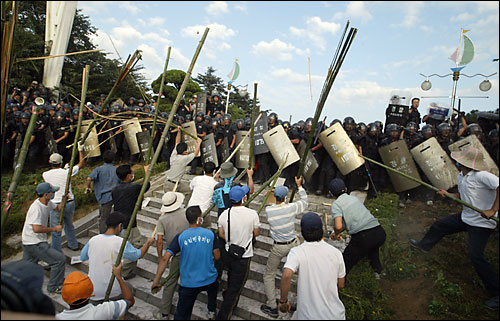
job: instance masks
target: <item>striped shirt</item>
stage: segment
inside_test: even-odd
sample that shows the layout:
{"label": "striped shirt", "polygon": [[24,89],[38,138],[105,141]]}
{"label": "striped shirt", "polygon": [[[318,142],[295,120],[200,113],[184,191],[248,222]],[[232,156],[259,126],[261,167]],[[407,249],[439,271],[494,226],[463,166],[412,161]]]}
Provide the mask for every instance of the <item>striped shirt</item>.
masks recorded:
{"label": "striped shirt", "polygon": [[307,192],[300,186],[298,193],[300,197],[299,201],[287,204],[283,203],[276,205],[267,206],[265,210],[270,228],[270,233],[273,240],[279,242],[287,242],[292,240],[297,237],[295,230],[295,219],[297,215],[304,212],[308,208]]}

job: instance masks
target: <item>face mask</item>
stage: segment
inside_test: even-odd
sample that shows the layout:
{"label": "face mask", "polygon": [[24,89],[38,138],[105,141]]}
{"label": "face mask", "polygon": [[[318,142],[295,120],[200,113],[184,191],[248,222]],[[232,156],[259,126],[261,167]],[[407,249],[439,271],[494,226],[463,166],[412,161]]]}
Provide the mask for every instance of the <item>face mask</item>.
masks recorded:
{"label": "face mask", "polygon": [[51,198],[49,199],[54,199],[55,195],[55,193],[51,193]]}
{"label": "face mask", "polygon": [[132,173],[131,181],[133,181],[135,177],[134,173],[133,175]]}
{"label": "face mask", "polygon": [[198,222],[198,225],[202,225],[204,221],[202,217],[201,219],[202,220]]}

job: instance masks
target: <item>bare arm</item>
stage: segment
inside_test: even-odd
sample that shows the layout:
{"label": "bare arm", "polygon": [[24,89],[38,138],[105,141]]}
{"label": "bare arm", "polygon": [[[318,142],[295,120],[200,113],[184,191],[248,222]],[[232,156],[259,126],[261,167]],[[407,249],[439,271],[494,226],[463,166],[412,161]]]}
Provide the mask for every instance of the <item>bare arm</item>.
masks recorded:
{"label": "bare arm", "polygon": [[293,274],[292,270],[288,268],[284,268],[283,270],[280,287],[280,302],[279,307],[282,312],[288,312],[290,306],[288,302],[288,293],[290,288],[291,282],[291,278]]}
{"label": "bare arm", "polygon": [[248,183],[249,189],[249,193],[252,194],[254,193],[253,173],[254,172],[253,169],[247,169]]}
{"label": "bare arm", "polygon": [[260,227],[258,227],[253,230],[253,235],[256,237],[260,235]]}
{"label": "bare arm", "polygon": [[225,233],[223,227],[219,227],[218,231],[219,233],[219,237],[223,239],[225,239]]}
{"label": "bare arm", "polygon": [[79,163],[76,165],[80,168],[78,169],[81,169],[85,167],[85,160],[83,154],[83,152],[81,151],[79,151]]}
{"label": "bare arm", "polygon": [[200,152],[202,140],[199,137],[197,140],[197,143],[195,151],[194,150],[195,157],[198,157]]}
{"label": "bare arm", "polygon": [[56,140],[54,141],[57,143],[58,143],[62,140],[67,138],[69,134],[69,133],[70,132],[66,131],[63,136],[62,136]]}
{"label": "bare arm", "polygon": [[460,199],[460,194],[458,193],[450,193],[445,190],[441,189],[437,192],[436,193],[440,195],[444,198],[445,196],[445,194],[447,194],[458,199]]}
{"label": "bare arm", "polygon": [[141,254],[140,258],[143,258],[144,256],[147,252],[149,248],[153,243],[156,240],[152,237],[151,237],[147,239],[146,243],[142,246],[140,250],[141,250]]}
{"label": "bare arm", "polygon": [[344,229],[342,221],[342,216],[341,216],[334,218],[334,232],[331,237],[334,240],[339,240],[341,239],[340,234]]}
{"label": "bare arm", "polygon": [[156,244],[158,256],[159,261],[162,258],[163,254],[163,235],[157,235],[157,242]]}
{"label": "bare arm", "polygon": [[313,151],[315,151],[321,148],[322,146],[323,148],[323,145],[321,141],[317,144],[317,145],[310,149]]}
{"label": "bare arm", "polygon": [[62,227],[63,226],[59,225],[52,227],[47,227],[37,224],[32,224],[33,231],[36,233],[45,233],[56,232],[60,232],[62,231]]}
{"label": "bare arm", "polygon": [[217,249],[213,250],[214,261],[215,259],[216,261],[220,259],[220,250],[218,249]]}
{"label": "bare arm", "polygon": [[338,284],[337,282],[338,289],[341,289],[345,287],[345,277],[341,278],[338,278]]}
{"label": "bare arm", "polygon": [[133,294],[131,290],[126,284],[123,279],[121,275],[122,265],[122,261],[117,268],[113,263],[112,267],[112,271],[114,275],[120,286],[122,294],[122,298],[128,301],[129,303],[129,308],[133,306],[135,304],[135,300]]}
{"label": "bare arm", "polygon": [[161,289],[160,280],[162,275],[165,270],[169,260],[172,255],[168,250],[166,253],[159,261],[156,274],[151,288],[152,290],[156,288]]}

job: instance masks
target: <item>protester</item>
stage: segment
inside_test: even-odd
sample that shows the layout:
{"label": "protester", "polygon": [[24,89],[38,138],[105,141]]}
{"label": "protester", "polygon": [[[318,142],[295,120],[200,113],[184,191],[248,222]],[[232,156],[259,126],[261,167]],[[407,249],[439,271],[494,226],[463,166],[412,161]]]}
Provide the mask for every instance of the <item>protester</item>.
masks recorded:
{"label": "protester", "polygon": [[[69,168],[62,168],[63,164],[63,157],[57,153],[50,155],[49,162],[51,170],[43,172],[42,176],[44,180],[54,186],[59,188],[55,194],[52,202],[56,204],[61,204],[64,191],[65,191],[67,178],[69,172]],[[64,214],[63,218],[65,234],[68,242],[68,248],[74,251],[80,250],[81,248],[77,240],[73,223],[73,219],[75,211],[75,198],[70,184],[69,189],[69,193],[64,210]],[[61,243],[61,232],[51,232],[51,247],[56,250],[62,252]],[[85,165],[84,159],[82,151],[83,147],[79,145],[79,163],[73,166],[71,176],[75,176]],[[54,210],[54,209],[50,211],[50,226],[53,227],[59,224],[60,211]]]}
{"label": "protester", "polygon": [[266,304],[261,305],[261,310],[265,313],[273,317],[279,317],[277,306],[275,290],[275,279],[276,273],[282,258],[288,255],[290,249],[301,244],[295,232],[295,220],[297,215],[304,212],[308,206],[308,201],[307,194],[302,185],[302,178],[299,179],[295,178],[298,189],[300,200],[292,203],[285,204],[285,200],[289,189],[285,186],[279,186],[275,188],[274,193],[276,204],[268,206],[265,209],[270,229],[270,233],[274,243],[270,251],[267,261],[266,270],[263,279],[267,300]]}
{"label": "protester", "polygon": [[[163,254],[163,244],[170,245],[175,236],[188,229],[189,223],[186,218],[185,209],[183,208],[184,194],[177,192],[168,192],[163,195],[162,200],[161,215],[156,226],[157,236],[157,240],[156,244],[158,256],[158,260],[161,261]],[[172,300],[179,277],[179,273],[176,273],[167,283],[164,288],[160,310],[155,314],[155,318],[161,320],[168,320],[172,304]],[[176,254],[172,258],[168,265],[169,271],[174,271],[179,269],[180,261],[180,256]]]}
{"label": "protester", "polygon": [[[188,203],[188,207],[196,205],[200,206],[203,213],[210,207],[212,199],[214,188],[217,184],[217,182],[214,178],[215,164],[212,162],[207,162],[203,165],[204,171],[204,176],[197,176],[192,179],[189,186],[192,191],[192,193]],[[209,215],[204,223],[204,227],[210,227],[211,221]]]}
{"label": "protester", "polygon": [[[220,216],[224,210],[230,208],[232,204],[229,197],[229,193],[232,187],[237,186],[244,186],[233,181],[238,170],[234,166],[231,162],[226,162],[221,165],[220,169],[220,173],[219,177],[223,179],[223,182],[219,182],[214,188],[212,199],[218,209],[218,216]],[[248,185],[250,195],[254,192],[253,175],[253,169],[247,169]]]}
{"label": "protester", "polygon": [[[123,239],[118,236],[122,231],[125,217],[121,212],[112,212],[106,221],[107,229],[105,233],[97,235],[91,238],[81,251],[80,261],[89,261],[89,277],[94,285],[91,301],[94,305],[104,302],[105,295],[112,271],[111,267],[114,266],[120,250]],[[123,259],[134,261],[144,257],[150,246],[154,242],[154,238],[149,238],[140,250],[133,247],[131,243],[127,241],[123,254]],[[114,282],[112,289],[109,296],[111,300],[118,300],[121,294],[118,283]]]}
{"label": "protester", "polygon": [[468,232],[468,253],[477,274],[492,297],[485,302],[485,306],[490,309],[499,310],[499,282],[498,275],[492,267],[484,257],[484,250],[490,236],[498,224],[489,219],[498,214],[499,206],[499,181],[497,176],[488,172],[488,167],[484,160],[484,156],[479,149],[472,147],[465,150],[452,152],[450,157],[457,162],[460,172],[457,178],[458,193],[449,193],[443,189],[438,192],[443,198],[446,193],[482,210],[481,214],[465,206],[461,212],[441,218],[434,222],[424,237],[419,241],[409,239],[410,245],[419,249],[425,253],[429,252],[444,236],[460,232]]}
{"label": "protester", "polygon": [[220,255],[219,246],[215,234],[211,231],[201,227],[203,219],[201,216],[202,212],[199,206],[194,206],[186,208],[186,218],[189,223],[189,228],[175,237],[170,244],[165,255],[160,259],[155,277],[151,289],[161,288],[160,280],[170,258],[180,252],[180,275],[179,298],[174,320],[190,320],[193,307],[197,297],[200,292],[206,291],[208,295],[208,303],[209,319],[214,321],[217,303],[217,292],[218,288],[217,275],[217,271],[214,264],[214,259],[219,261]]}
{"label": "protester", "polygon": [[49,215],[50,211],[59,211],[63,203],[56,204],[51,200],[60,187],[52,186],[50,183],[44,182],[37,185],[36,190],[38,197],[30,206],[27,213],[21,236],[23,251],[23,260],[37,264],[39,260],[46,262],[50,268],[50,277],[47,286],[48,293],[60,293],[62,288],[64,277],[66,257],[63,253],[49,246],[47,240],[47,233],[52,232],[62,232],[62,225],[56,225],[48,228]]}
{"label": "protester", "polygon": [[339,250],[322,240],[323,234],[323,227],[321,218],[315,212],[308,212],[301,218],[301,232],[305,242],[298,246],[291,249],[288,255],[283,270],[280,289],[281,294],[279,308],[283,312],[290,311],[290,304],[287,299],[293,273],[298,272],[297,291],[297,309],[293,318],[299,320],[345,320],[345,309],[338,292],[344,287],[346,274],[342,254]]}
{"label": "protester", "polygon": [[188,193],[190,190],[186,183],[182,182],[181,179],[185,172],[188,165],[193,159],[199,155],[202,140],[198,137],[196,147],[193,153],[188,154],[188,146],[185,142],[180,142],[181,134],[178,133],[176,136],[176,145],[170,157],[170,167],[166,174],[166,178],[163,187],[163,192],[172,191],[174,186],[178,183],[177,191],[184,193]]}
{"label": "protester", "polygon": [[[115,212],[119,212],[125,214],[125,220],[123,223],[123,228],[127,229],[135,207],[135,205],[142,189],[142,184],[131,184],[134,178],[134,174],[130,166],[131,165],[121,165],[116,169],[116,173],[121,182],[112,189],[113,208]],[[137,227],[137,220],[134,219],[130,231],[129,240],[132,245],[137,248],[141,248],[141,235],[139,230]],[[137,263],[136,261],[125,260],[123,269],[124,279],[127,280],[136,276],[134,271]],[[150,187],[150,183],[148,181],[146,188],[146,192]],[[144,166],[144,172],[147,173],[148,165]]]}
{"label": "protester", "polygon": [[[243,203],[246,199],[246,195],[249,191],[249,186],[233,186],[229,193],[229,197],[232,203],[232,207],[224,211],[220,216],[218,221],[219,233],[219,237],[225,240],[225,246],[221,247],[222,257],[223,263],[228,272],[227,283],[227,288],[223,295],[224,299],[220,307],[217,319],[224,320],[229,320],[238,302],[239,297],[248,277],[251,259],[253,255],[253,248],[252,243],[253,237],[260,236],[260,224],[259,217],[256,211],[243,206]],[[233,256],[232,248],[236,248],[239,252],[239,256]],[[231,215],[233,217],[232,224],[230,219]]]}
{"label": "protester", "polygon": [[112,194],[111,192],[114,187],[119,184],[120,180],[116,174],[116,169],[113,165],[115,154],[110,150],[106,150],[103,155],[103,159],[105,164],[95,168],[87,178],[87,185],[85,193],[89,193],[93,182],[96,198],[99,204],[99,233],[104,233],[106,230],[106,222],[107,218],[111,212],[113,203]]}
{"label": "protester", "polygon": [[385,231],[378,221],[357,197],[347,194],[347,189],[342,179],[336,178],[329,183],[329,190],[336,199],[332,204],[330,209],[330,213],[334,221],[334,232],[331,236],[332,240],[341,240],[341,231],[346,230],[351,235],[351,239],[347,247],[343,252],[346,274],[346,276],[355,264],[364,257],[368,258],[377,279],[381,277],[382,267],[379,256],[379,248],[384,244],[386,237]]}
{"label": "protester", "polygon": [[89,304],[93,291],[93,283],[88,276],[79,271],[74,271],[67,276],[64,282],[62,292],[62,298],[69,306],[69,310],[66,309],[56,315],[56,320],[115,320],[124,317],[125,313],[134,305],[135,300],[131,290],[126,284],[121,275],[122,263],[117,267],[112,265],[112,272],[115,276],[117,283],[119,283],[123,299],[116,301],[112,301],[104,302],[98,305]]}

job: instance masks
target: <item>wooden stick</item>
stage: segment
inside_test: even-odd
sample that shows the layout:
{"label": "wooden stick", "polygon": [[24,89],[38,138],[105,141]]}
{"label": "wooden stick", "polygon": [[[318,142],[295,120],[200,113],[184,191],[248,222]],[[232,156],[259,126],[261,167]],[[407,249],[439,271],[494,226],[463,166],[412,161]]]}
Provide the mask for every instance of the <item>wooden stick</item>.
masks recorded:
{"label": "wooden stick", "polygon": [[47,59],[60,57],[73,55],[87,53],[101,51],[105,50],[103,49],[95,49],[93,50],[88,50],[77,52],[68,53],[64,54],[49,56],[36,57],[26,58],[20,58],[16,59],[15,63],[20,62],[36,60]]}
{"label": "wooden stick", "polygon": [[[149,169],[155,165],[164,143],[168,131],[164,129],[161,138],[150,165],[146,173],[142,187],[136,203],[121,245],[119,254],[114,266],[118,266],[121,262],[126,243],[130,235],[132,225],[136,218],[137,213],[142,205],[142,199],[151,175],[152,170]],[[183,82],[172,107],[172,109],[165,127],[169,128],[182,97],[190,80],[193,69],[202,47],[208,34],[209,28],[206,28],[201,40],[200,41],[193,58],[184,78]],[[112,273],[106,292],[104,301],[108,301],[115,278],[115,277]]]}
{"label": "wooden stick", "polygon": [[254,138],[255,118],[255,114],[257,110],[256,102],[257,98],[257,83],[254,83],[254,94],[252,112],[251,117],[251,121],[250,140],[251,140],[249,156],[250,157],[249,161],[249,165],[248,169],[252,169],[254,167],[255,157],[253,154],[254,146]]}
{"label": "wooden stick", "polygon": [[259,215],[265,206],[266,206],[270,193],[273,192],[273,189],[279,177],[279,175],[281,175],[283,168],[287,161],[289,154],[287,154],[285,160],[280,166],[278,170],[277,174],[270,187],[268,193],[267,192],[262,203],[258,211],[258,213]]}

